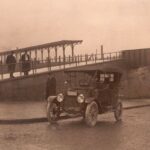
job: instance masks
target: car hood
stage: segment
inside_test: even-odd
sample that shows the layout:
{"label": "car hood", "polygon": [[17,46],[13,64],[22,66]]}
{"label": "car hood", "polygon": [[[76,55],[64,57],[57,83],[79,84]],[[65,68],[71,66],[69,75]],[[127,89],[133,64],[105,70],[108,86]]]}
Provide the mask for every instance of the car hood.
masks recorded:
{"label": "car hood", "polygon": [[73,88],[75,89],[71,89],[67,90],[67,93],[65,93],[69,96],[78,96],[80,94],[84,94],[85,97],[87,97],[91,95],[91,93],[92,89],[90,88]]}

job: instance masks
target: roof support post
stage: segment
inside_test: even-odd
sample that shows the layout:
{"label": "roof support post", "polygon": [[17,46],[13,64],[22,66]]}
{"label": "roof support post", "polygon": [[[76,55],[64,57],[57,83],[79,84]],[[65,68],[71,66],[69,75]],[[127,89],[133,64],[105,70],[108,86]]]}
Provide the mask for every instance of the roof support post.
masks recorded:
{"label": "roof support post", "polygon": [[35,60],[37,60],[37,50],[35,50]]}
{"label": "roof support post", "polygon": [[57,47],[55,47],[55,62],[57,62],[57,56],[58,58],[57,51]]}
{"label": "roof support post", "polygon": [[71,47],[72,51],[72,61],[74,61],[74,45],[72,43]]}
{"label": "roof support post", "polygon": [[20,56],[19,67],[20,72],[20,76],[22,76],[22,55],[21,51],[19,52]]}
{"label": "roof support post", "polygon": [[16,61],[18,61],[18,53],[15,53]]}
{"label": "roof support post", "polygon": [[41,60],[43,64],[43,49],[41,49]]}
{"label": "roof support post", "polygon": [[48,52],[48,61],[50,58],[50,50],[49,46],[47,50]]}
{"label": "roof support post", "polygon": [[4,64],[2,60],[2,54],[1,56],[1,65],[0,63],[1,67],[1,79],[3,79],[3,66]]}
{"label": "roof support post", "polygon": [[16,71],[20,71],[20,53],[16,53],[16,65],[15,69]]}
{"label": "roof support post", "polygon": [[4,63],[6,63],[6,57],[7,57],[5,53],[4,58]]}
{"label": "roof support post", "polygon": [[4,63],[3,62],[2,59],[2,55],[0,55],[1,60],[0,58],[0,64]]}
{"label": "roof support post", "polygon": [[47,50],[48,54],[47,60],[48,62],[47,61],[48,64],[48,71],[52,70],[51,69],[51,63],[50,52],[50,48],[49,46]]}
{"label": "roof support post", "polygon": [[111,56],[112,57],[110,52],[110,60],[112,59]]}
{"label": "roof support post", "polygon": [[65,45],[63,45],[63,58],[64,68],[65,70]]}
{"label": "roof support post", "polygon": [[29,53],[30,59],[32,55],[32,52],[30,50]]}
{"label": "roof support post", "polygon": [[36,69],[37,66],[37,49],[35,49],[35,53],[34,64],[35,69],[34,67],[35,70],[35,74],[36,72],[37,67]]}
{"label": "roof support post", "polygon": [[101,59],[103,60],[104,59],[103,46],[102,44],[101,46]]}

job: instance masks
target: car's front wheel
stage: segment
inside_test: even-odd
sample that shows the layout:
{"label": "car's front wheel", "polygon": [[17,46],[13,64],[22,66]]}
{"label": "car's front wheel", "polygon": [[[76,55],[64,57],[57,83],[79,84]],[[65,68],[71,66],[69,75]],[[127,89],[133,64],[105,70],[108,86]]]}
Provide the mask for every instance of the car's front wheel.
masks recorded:
{"label": "car's front wheel", "polygon": [[119,102],[116,106],[114,112],[114,114],[116,121],[121,121],[122,117],[123,107],[121,102]]}
{"label": "car's front wheel", "polygon": [[52,102],[48,102],[47,109],[47,117],[50,124],[56,123],[56,122],[58,118],[58,105],[56,103]]}
{"label": "car's front wheel", "polygon": [[95,101],[91,102],[91,103],[87,105],[85,112],[85,121],[87,125],[91,127],[95,126],[97,122],[98,110],[98,106],[96,102]]}

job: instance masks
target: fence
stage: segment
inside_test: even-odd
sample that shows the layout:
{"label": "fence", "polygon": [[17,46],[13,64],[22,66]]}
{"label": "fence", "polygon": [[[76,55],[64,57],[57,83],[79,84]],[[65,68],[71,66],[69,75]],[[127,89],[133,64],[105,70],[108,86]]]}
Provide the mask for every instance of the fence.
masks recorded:
{"label": "fence", "polygon": [[[29,75],[34,75],[40,73],[49,71],[56,70],[64,69],[72,67],[76,67],[84,65],[99,63],[105,62],[108,61],[112,61],[122,59],[122,53],[120,52],[114,52],[110,53],[98,54],[93,54],[87,55],[89,54],[81,55],[77,55],[73,57],[70,56],[66,57],[61,57],[59,56],[56,60],[55,58],[51,59],[52,58],[48,58],[45,60],[32,60],[31,58],[30,63],[30,68]],[[0,80],[8,79],[10,78],[9,75],[8,66],[6,63],[2,63],[1,61],[0,68]],[[22,68],[22,62],[20,61],[16,63],[15,64],[15,69],[14,74],[15,78],[24,76]]]}

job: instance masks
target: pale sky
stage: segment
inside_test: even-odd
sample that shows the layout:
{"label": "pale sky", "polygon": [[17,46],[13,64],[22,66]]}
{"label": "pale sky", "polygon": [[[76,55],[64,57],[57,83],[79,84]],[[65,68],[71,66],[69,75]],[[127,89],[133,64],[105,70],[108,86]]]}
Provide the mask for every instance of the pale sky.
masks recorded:
{"label": "pale sky", "polygon": [[11,49],[24,47],[41,44],[62,40],[83,40],[82,46],[77,46],[78,52],[82,53],[86,52],[87,53],[95,52],[96,49],[100,50],[100,45],[103,44],[106,52],[114,51],[118,51],[123,49],[127,49],[146,48],[150,47],[150,0],[83,0],[0,0],[0,51]]}

